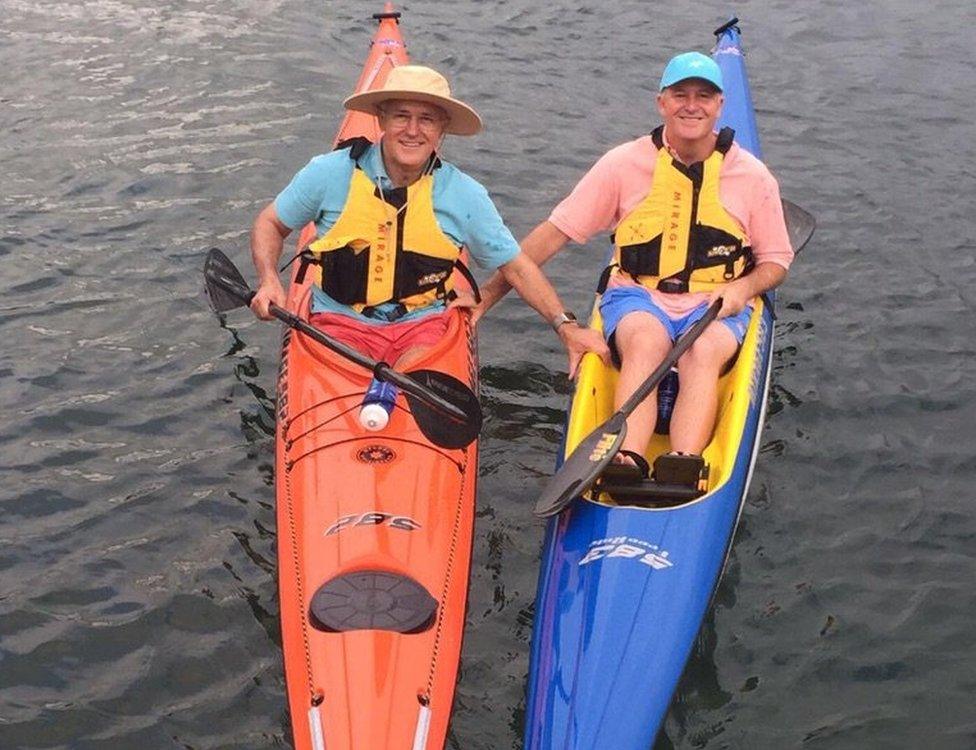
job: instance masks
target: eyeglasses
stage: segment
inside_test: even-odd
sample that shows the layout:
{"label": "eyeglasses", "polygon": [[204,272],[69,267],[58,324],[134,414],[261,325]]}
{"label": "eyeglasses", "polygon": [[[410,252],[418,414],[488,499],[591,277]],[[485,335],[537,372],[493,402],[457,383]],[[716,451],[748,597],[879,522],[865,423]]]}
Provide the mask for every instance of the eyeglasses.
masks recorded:
{"label": "eyeglasses", "polygon": [[390,112],[383,109],[379,109],[380,114],[391,124],[397,129],[406,129],[415,119],[419,129],[428,132],[436,129],[442,125],[447,119],[426,113],[421,113],[415,115],[409,112],[400,110]]}

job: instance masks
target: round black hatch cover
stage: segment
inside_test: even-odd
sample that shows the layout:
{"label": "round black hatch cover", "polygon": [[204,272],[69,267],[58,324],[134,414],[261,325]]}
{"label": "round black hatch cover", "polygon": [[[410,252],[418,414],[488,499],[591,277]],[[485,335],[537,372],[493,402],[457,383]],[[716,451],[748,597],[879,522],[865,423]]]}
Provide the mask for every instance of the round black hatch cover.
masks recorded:
{"label": "round black hatch cover", "polygon": [[367,571],[339,575],[326,582],[315,592],[310,605],[310,619],[313,626],[320,630],[334,632],[369,629],[388,630],[403,633],[416,633],[425,631],[435,622],[437,602],[423,586],[409,576],[383,571]]}

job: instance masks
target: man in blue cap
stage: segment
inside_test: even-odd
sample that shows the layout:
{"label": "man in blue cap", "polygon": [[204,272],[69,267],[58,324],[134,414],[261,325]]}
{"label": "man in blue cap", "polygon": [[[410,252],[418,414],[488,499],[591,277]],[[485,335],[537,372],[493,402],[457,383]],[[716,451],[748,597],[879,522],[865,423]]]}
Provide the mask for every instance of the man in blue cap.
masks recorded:
{"label": "man in blue cap", "polygon": [[[793,258],[775,178],[759,160],[734,142],[732,129],[715,130],[723,103],[721,69],[709,56],[689,51],[669,60],[660,82],[656,106],[664,123],[650,134],[612,149],[599,160],[549,216],[523,240],[521,249],[541,265],[571,240],[582,245],[598,233],[610,231],[614,249],[600,306],[605,336],[620,365],[614,406],[618,409],[669,353],[675,340],[704,315],[713,299],[723,299],[722,311],[678,363],[680,388],[669,425],[672,452],[691,456],[696,466],[715,426],[718,379],[743,340],[751,314],[751,300],[782,282]],[[625,441],[615,461],[632,467],[635,475],[646,478],[650,470],[645,455],[657,416],[657,399],[654,393],[630,414]],[[497,273],[482,289],[485,311],[509,290]]]}

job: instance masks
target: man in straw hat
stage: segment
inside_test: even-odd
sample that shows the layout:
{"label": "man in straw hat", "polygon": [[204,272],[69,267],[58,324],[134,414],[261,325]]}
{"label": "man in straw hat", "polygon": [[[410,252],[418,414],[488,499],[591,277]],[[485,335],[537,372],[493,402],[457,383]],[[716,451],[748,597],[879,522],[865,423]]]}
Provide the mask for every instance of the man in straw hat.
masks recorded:
{"label": "man in straw hat", "polygon": [[252,230],[252,255],[260,283],[251,307],[259,318],[269,319],[268,303],[284,304],[285,294],[276,269],[286,235],[314,220],[317,237],[302,254],[303,272],[316,273],[310,321],[373,358],[402,364],[442,338],[448,325],[444,311],[448,305],[465,304],[453,293],[453,269],[471,277],[458,258],[463,246],[481,267],[498,270],[512,287],[555,328],[568,352],[571,376],[586,350],[608,357],[608,348],[598,333],[577,326],[536,264],[522,252],[482,185],[436,155],[445,134],[474,135],[482,129],[481,118],[470,106],[452,97],[446,78],[426,66],[406,65],[393,68],[382,88],[348,97],[345,108],[377,115],[383,135],[377,145],[360,138],[341,144],[335,151],[313,158],[257,217]]}
{"label": "man in straw hat", "polygon": [[[762,162],[734,143],[732,129],[715,130],[723,103],[722,71],[712,58],[695,51],[672,57],[661,78],[656,106],[664,123],[650,134],[612,149],[599,160],[552,213],[523,240],[522,249],[541,265],[571,240],[582,245],[601,232],[610,231],[614,252],[600,306],[604,333],[620,366],[614,405],[619,408],[669,354],[674,341],[704,315],[713,300],[723,299],[719,320],[713,321],[678,362],[680,388],[670,423],[671,455],[665,463],[701,466],[700,454],[710,439],[716,415],[718,379],[743,340],[751,315],[750,300],[783,282],[793,258],[776,180]],[[633,469],[613,472],[637,480],[647,477],[650,468],[644,455],[657,419],[657,393],[644,400],[628,419],[626,437],[614,461]],[[496,275],[484,287],[484,300],[475,317],[498,301],[509,289],[505,279]]]}

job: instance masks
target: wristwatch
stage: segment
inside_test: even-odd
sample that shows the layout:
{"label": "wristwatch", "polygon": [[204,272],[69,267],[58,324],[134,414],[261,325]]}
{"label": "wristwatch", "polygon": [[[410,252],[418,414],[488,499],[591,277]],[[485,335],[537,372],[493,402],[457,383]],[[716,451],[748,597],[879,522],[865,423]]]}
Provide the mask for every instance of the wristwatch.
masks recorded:
{"label": "wristwatch", "polygon": [[558,332],[559,328],[566,323],[572,323],[578,325],[578,321],[575,315],[570,311],[566,310],[556,315],[551,319],[550,323],[553,329]]}

